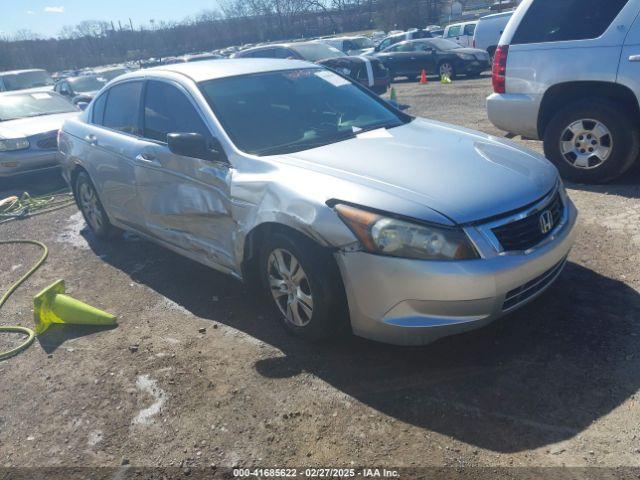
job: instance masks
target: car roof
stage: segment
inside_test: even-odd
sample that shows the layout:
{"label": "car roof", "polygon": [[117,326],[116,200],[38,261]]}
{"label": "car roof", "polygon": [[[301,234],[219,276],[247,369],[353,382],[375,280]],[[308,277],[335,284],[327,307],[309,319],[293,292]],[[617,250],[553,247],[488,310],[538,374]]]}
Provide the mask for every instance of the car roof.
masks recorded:
{"label": "car roof", "polygon": [[149,69],[127,74],[126,78],[144,77],[145,72],[151,72],[160,73],[164,72],[181,74],[190,78],[195,82],[199,82],[228,77],[275,71],[289,70],[318,67],[314,64],[306,61],[282,59],[264,59],[242,58],[235,58],[231,59],[209,60],[206,61],[183,63],[159,66]]}
{"label": "car roof", "polygon": [[46,94],[54,96],[58,96],[64,98],[56,92],[54,91],[33,92],[30,88],[25,90],[16,90],[12,91],[0,92],[0,98],[8,97],[13,96],[29,95],[38,94]]}
{"label": "car roof", "polygon": [[484,16],[479,19],[479,21],[488,20],[503,17],[512,16],[516,10],[512,10],[512,11],[496,13]]}
{"label": "car roof", "polygon": [[0,71],[0,75],[13,75],[23,73],[42,72],[46,72],[46,70],[42,69],[25,69],[21,70],[3,71]]}

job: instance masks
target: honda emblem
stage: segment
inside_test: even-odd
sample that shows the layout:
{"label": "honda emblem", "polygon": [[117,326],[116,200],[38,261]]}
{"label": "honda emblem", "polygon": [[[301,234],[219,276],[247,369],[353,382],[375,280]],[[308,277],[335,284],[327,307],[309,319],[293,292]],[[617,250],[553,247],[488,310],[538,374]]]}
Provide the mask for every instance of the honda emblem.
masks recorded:
{"label": "honda emblem", "polygon": [[543,234],[547,234],[553,229],[554,225],[554,219],[552,214],[550,210],[545,210],[539,217],[540,226],[540,230]]}

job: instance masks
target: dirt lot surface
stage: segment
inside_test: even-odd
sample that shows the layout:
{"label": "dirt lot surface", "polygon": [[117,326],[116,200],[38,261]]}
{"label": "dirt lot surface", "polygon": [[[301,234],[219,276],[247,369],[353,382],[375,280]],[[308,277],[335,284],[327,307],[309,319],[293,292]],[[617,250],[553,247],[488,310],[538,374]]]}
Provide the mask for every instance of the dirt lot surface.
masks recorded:
{"label": "dirt lot surface", "polygon": [[[0,239],[33,238],[47,243],[52,252],[45,266],[16,293],[0,313],[0,324],[32,325],[32,296],[59,278],[65,278],[68,294],[119,316],[117,329],[54,328],[22,354],[0,364],[0,466],[171,466],[186,474],[197,467],[264,466],[429,466],[472,467],[640,466],[640,181],[637,173],[619,184],[600,187],[573,186],[569,193],[581,211],[580,232],[568,266],[554,287],[536,302],[486,328],[419,348],[395,348],[350,337],[324,346],[309,346],[283,333],[272,316],[242,284],[152,244],[129,237],[116,243],[101,243],[92,238],[75,206],[32,219],[0,225]],[[445,85],[396,84],[399,101],[411,105],[409,112],[503,136],[487,120],[483,102],[491,89],[488,77]],[[0,251],[0,286],[3,291],[38,258],[36,247],[4,247]],[[16,190],[44,190],[55,180],[33,176],[14,186]],[[526,142],[527,146],[540,150],[540,142]],[[12,343],[3,336],[0,348]]]}

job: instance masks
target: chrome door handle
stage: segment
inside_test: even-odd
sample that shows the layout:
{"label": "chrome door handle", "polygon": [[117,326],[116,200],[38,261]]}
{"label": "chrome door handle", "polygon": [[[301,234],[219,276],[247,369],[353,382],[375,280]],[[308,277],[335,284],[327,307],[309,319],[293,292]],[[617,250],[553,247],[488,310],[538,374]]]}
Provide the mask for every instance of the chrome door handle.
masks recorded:
{"label": "chrome door handle", "polygon": [[97,145],[97,137],[94,135],[90,134],[85,136],[85,140],[91,145],[93,146]]}
{"label": "chrome door handle", "polygon": [[640,55],[633,55],[629,56],[629,61],[632,62],[640,62]]}
{"label": "chrome door handle", "polygon": [[154,156],[147,154],[143,153],[136,156],[136,161],[143,164],[152,166],[161,167],[161,166],[160,162],[153,157]]}

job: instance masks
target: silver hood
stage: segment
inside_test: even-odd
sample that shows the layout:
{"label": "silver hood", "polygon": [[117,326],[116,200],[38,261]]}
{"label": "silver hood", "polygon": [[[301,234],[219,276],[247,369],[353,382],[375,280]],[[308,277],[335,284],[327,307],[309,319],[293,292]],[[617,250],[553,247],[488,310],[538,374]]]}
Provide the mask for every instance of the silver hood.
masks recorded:
{"label": "silver hood", "polygon": [[[320,172],[354,182],[429,208],[460,224],[470,223],[519,209],[540,199],[554,188],[559,178],[556,168],[543,157],[514,145],[477,132],[423,119],[417,119],[410,123],[396,128],[365,133],[354,139],[284,156],[283,160]],[[406,212],[391,212],[406,215]]]}
{"label": "silver hood", "polygon": [[80,112],[65,113],[27,118],[0,122],[0,138],[16,138],[29,137],[47,132],[59,130],[67,119],[77,116]]}

